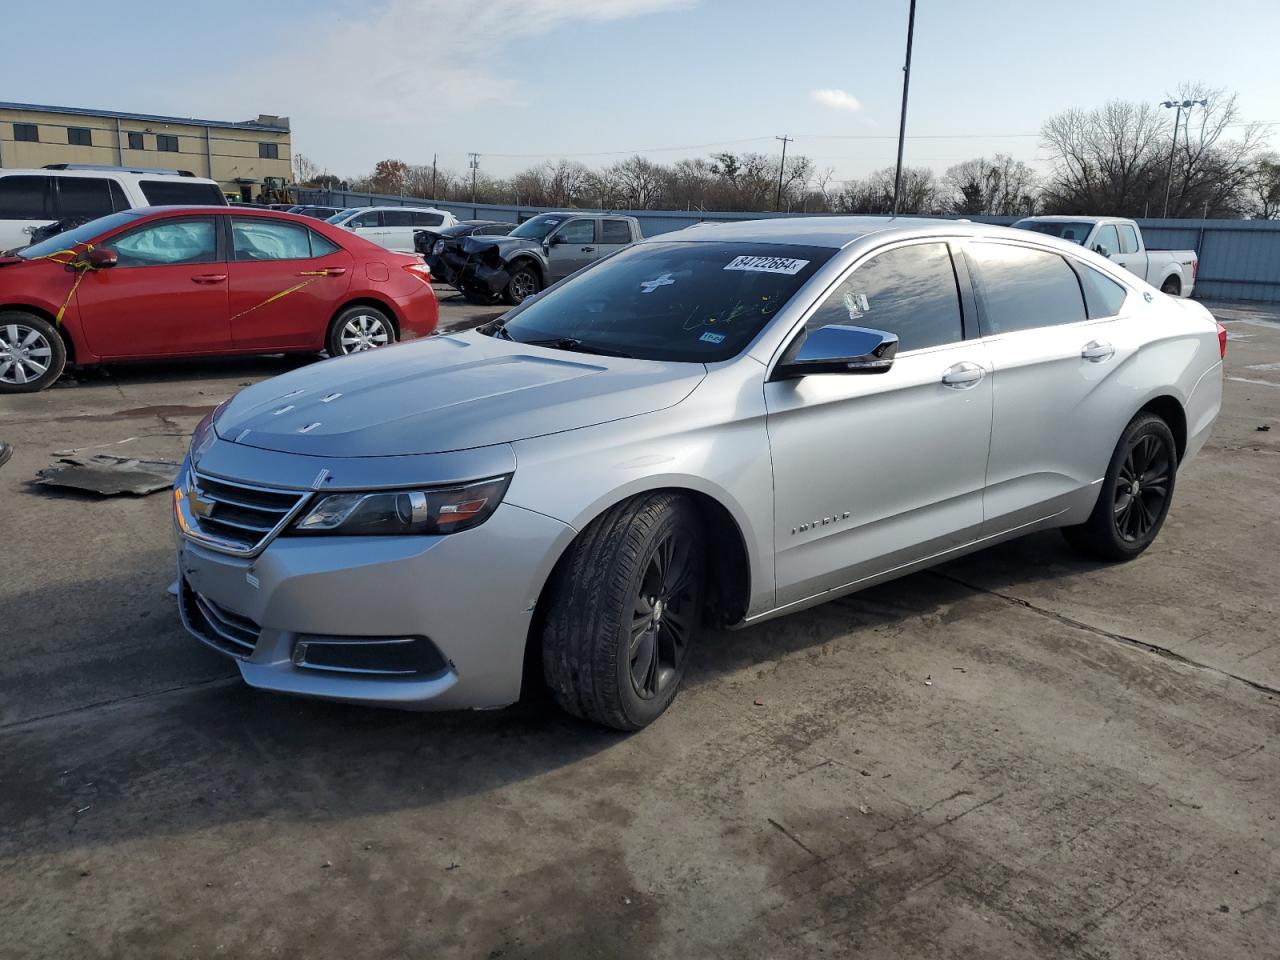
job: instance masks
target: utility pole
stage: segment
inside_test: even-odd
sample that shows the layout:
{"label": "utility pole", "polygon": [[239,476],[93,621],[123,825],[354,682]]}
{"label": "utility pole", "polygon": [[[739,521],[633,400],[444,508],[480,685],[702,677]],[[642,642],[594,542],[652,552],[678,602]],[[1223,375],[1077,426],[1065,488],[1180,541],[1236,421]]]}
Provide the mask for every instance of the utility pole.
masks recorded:
{"label": "utility pole", "polygon": [[432,185],[431,196],[433,200],[438,199],[437,192],[437,154],[433,153],[432,174]]}
{"label": "utility pole", "polygon": [[1188,114],[1188,122],[1183,128],[1189,128],[1189,116],[1191,108],[1196,104],[1207,108],[1207,99],[1195,100],[1188,99],[1181,101],[1164,100],[1161,105],[1166,108],[1176,108],[1175,117],[1175,125],[1172,138],[1167,174],[1166,193],[1162,217],[1167,218],[1169,207],[1172,180],[1173,166],[1177,143],[1177,134],[1182,113],[1185,109]]}
{"label": "utility pole", "polygon": [[910,73],[916,4],[916,0],[910,0],[903,87],[895,180],[892,208],[892,215],[897,216],[900,202],[904,144],[907,113]]}
{"label": "utility pole", "polygon": [[776,199],[775,200],[775,210],[781,211],[781,197],[785,164],[786,149],[789,142],[793,142],[793,138],[786,135],[779,137],[775,135],[775,139],[782,142],[782,154],[779,169]]}
{"label": "utility pole", "polygon": [[478,212],[476,206],[476,183],[480,154],[473,152],[469,153],[472,176],[472,190],[473,218],[478,219]]}

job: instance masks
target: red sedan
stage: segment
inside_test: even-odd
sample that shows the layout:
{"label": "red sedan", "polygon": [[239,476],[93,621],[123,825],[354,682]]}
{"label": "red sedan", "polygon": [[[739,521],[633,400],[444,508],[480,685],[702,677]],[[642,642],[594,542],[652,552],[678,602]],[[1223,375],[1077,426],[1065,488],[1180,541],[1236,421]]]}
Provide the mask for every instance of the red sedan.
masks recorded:
{"label": "red sedan", "polygon": [[205,355],[327,351],[336,356],[431,334],[437,327],[438,307],[427,266],[416,256],[393,252],[323,221],[267,210],[193,206],[137,209],[106,216],[0,259],[0,393],[37,391],[55,382],[65,365]]}

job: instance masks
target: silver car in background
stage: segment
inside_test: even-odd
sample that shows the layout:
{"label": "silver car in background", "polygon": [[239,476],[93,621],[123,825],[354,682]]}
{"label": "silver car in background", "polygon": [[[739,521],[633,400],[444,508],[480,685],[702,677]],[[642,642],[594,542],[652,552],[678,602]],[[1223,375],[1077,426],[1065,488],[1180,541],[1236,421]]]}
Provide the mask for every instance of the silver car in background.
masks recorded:
{"label": "silver car in background", "polygon": [[245,389],[199,425],[173,493],[183,622],[200,640],[237,659],[244,679],[256,687],[345,701],[415,708],[499,707],[516,701],[532,663],[564,709],[618,729],[638,729],[658,717],[674,698],[701,626],[755,624],[1037,529],[1060,526],[1073,544],[1099,557],[1123,561],[1149,546],[1168,512],[1178,471],[1203,445],[1220,407],[1225,334],[1201,305],[1164,296],[1114,264],[1076,245],[1024,231],[949,221],[827,217],[705,225],[643,241],[570,277],[483,328],[315,364]]}

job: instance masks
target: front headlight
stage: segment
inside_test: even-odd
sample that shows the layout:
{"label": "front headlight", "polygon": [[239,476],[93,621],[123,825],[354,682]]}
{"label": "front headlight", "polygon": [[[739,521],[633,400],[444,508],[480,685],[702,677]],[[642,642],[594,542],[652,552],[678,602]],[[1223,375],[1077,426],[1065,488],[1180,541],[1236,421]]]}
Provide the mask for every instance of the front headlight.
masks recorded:
{"label": "front headlight", "polygon": [[295,534],[336,535],[380,535],[445,534],[473,528],[483,523],[499,505],[510,481],[510,475],[458,486],[361,493],[336,493],[322,497],[288,532]]}
{"label": "front headlight", "polygon": [[189,451],[189,455],[193,462],[197,461],[216,437],[214,426],[218,417],[230,402],[230,397],[219,404],[199,422],[193,432]]}

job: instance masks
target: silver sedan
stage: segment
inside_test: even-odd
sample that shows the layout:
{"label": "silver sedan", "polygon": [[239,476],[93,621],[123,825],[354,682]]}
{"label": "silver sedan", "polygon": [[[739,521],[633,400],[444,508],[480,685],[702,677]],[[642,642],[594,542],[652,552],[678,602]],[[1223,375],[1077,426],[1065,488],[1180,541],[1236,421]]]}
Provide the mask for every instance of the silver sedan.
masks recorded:
{"label": "silver sedan", "polygon": [[702,626],[756,624],[1038,529],[1058,526],[1078,548],[1111,561],[1136,557],[1155,539],[1171,505],[1178,470],[1203,446],[1220,406],[1225,332],[1198,303],[1170,298],[1082,247],[1022,231],[949,221],[816,217],[702,226],[641,242],[570,277],[483,328],[319,363],[243,390],[199,426],[173,492],[183,622],[197,638],[237,660],[244,679],[255,687],[338,700],[413,708],[499,707],[517,700],[530,677],[542,679],[565,710],[618,729],[637,729],[658,718],[675,696]]}

